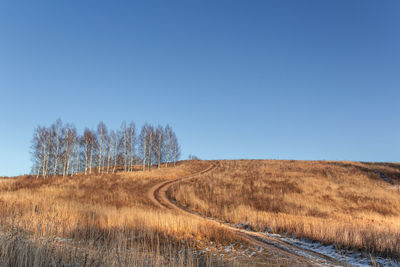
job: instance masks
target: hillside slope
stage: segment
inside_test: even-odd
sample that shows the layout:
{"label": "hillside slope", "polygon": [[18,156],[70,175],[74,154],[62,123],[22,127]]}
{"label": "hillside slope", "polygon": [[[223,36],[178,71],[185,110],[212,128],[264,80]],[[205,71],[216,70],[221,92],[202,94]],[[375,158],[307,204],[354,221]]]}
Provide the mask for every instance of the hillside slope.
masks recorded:
{"label": "hillside slope", "polygon": [[396,258],[400,258],[400,193],[398,187],[400,179],[400,165],[396,164],[363,163],[353,162],[250,160],[240,160],[238,161],[221,161],[218,169],[197,179],[186,181],[176,184],[170,189],[169,196],[187,209],[237,225],[243,225],[253,230],[274,233],[283,233],[318,241],[328,244],[334,243],[339,248],[353,248]]}
{"label": "hillside slope", "polygon": [[222,259],[209,253],[200,254],[195,252],[213,240],[221,244],[234,242],[219,229],[175,213],[157,208],[146,195],[147,191],[156,184],[200,171],[209,166],[208,162],[190,162],[181,162],[175,167],[156,169],[149,171],[140,171],[140,165],[135,172],[120,172],[103,176],[95,174],[85,176],[80,174],[69,177],[36,178],[32,176],[26,176],[10,179],[0,179],[0,266],[38,266],[199,266],[222,265]]}

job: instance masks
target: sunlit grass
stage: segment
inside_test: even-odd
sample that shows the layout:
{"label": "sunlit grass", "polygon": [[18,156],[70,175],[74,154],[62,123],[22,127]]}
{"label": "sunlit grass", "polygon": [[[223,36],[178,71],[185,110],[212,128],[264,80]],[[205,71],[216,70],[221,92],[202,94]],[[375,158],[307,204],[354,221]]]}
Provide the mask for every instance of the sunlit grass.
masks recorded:
{"label": "sunlit grass", "polygon": [[183,205],[200,213],[234,223],[248,223],[254,230],[290,234],[327,243],[334,243],[338,246],[365,250],[371,252],[377,252],[399,258],[400,254],[400,192],[392,185],[384,181],[375,171],[379,170],[392,180],[395,185],[400,181],[400,165],[392,164],[375,164],[344,162],[269,161],[222,161],[219,169],[200,178],[175,185],[169,194]]}
{"label": "sunlit grass", "polygon": [[23,266],[27,263],[36,266],[71,264],[77,263],[88,266],[148,266],[185,266],[212,265],[219,261],[219,258],[206,255],[196,256],[192,253],[202,241],[216,240],[222,243],[231,241],[230,237],[221,230],[195,219],[186,217],[171,211],[158,209],[146,197],[147,189],[164,180],[173,179],[205,169],[210,164],[206,162],[186,162],[174,167],[127,173],[122,172],[114,175],[92,176],[78,175],[66,178],[58,177],[43,179],[26,176],[18,179],[0,179],[0,241],[0,266]]}

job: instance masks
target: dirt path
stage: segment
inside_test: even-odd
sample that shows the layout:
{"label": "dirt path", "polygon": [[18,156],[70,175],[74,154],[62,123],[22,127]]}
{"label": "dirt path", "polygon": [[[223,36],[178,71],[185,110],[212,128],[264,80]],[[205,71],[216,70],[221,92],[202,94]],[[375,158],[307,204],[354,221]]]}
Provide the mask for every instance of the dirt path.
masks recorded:
{"label": "dirt path", "polygon": [[332,258],[322,254],[301,248],[283,241],[278,238],[271,237],[259,232],[255,232],[235,227],[229,224],[188,211],[170,200],[167,196],[167,191],[172,185],[180,182],[186,180],[200,177],[203,174],[210,172],[218,167],[219,163],[217,162],[212,164],[207,168],[197,173],[182,177],[174,180],[163,182],[152,187],[148,192],[149,199],[158,207],[166,209],[171,209],[184,214],[189,217],[207,221],[207,222],[218,226],[230,231],[235,235],[248,242],[251,244],[261,247],[267,251],[274,252],[284,258],[298,262],[296,265],[311,266],[309,265],[324,266],[340,266],[344,264]]}

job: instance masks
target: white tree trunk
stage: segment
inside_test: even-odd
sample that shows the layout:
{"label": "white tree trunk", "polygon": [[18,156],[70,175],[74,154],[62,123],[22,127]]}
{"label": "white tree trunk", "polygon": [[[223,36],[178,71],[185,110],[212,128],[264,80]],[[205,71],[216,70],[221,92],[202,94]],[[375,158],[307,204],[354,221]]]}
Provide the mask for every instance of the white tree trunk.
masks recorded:
{"label": "white tree trunk", "polygon": [[102,167],[102,157],[103,137],[101,136],[99,136],[99,148],[98,163],[99,164],[98,169],[98,173],[100,174]]}
{"label": "white tree trunk", "polygon": [[147,170],[146,169],[146,149],[147,141],[147,137],[143,137],[145,138],[144,142],[143,157],[143,171]]}
{"label": "white tree trunk", "polygon": [[118,143],[118,139],[116,135],[115,137],[114,152],[114,162],[113,169],[112,173],[115,173],[117,161],[117,157]]}
{"label": "white tree trunk", "polygon": [[89,150],[88,142],[89,141],[85,140],[85,175],[87,175],[88,167],[89,157],[88,153],[89,154],[88,148]]}
{"label": "white tree trunk", "polygon": [[93,145],[92,143],[90,150],[89,166],[89,174],[93,173],[92,172],[92,165],[93,151]]}
{"label": "white tree trunk", "polygon": [[59,133],[61,125],[59,123],[57,126],[56,143],[56,147],[55,158],[53,174],[55,177],[57,174],[58,162],[59,154],[59,150],[60,142]]}

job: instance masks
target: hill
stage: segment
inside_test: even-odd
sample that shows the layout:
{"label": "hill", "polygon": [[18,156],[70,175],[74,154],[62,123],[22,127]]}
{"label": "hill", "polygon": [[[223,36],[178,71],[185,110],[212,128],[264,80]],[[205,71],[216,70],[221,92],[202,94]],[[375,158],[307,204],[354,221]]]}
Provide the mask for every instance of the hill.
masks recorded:
{"label": "hill", "polygon": [[293,242],[305,238],[310,241],[319,241],[323,245],[335,244],[336,249],[349,249],[370,252],[373,258],[386,257],[398,260],[400,253],[400,164],[378,163],[307,161],[247,160],[229,161],[208,161],[192,160],[179,162],[176,167],[154,168],[150,171],[142,171],[142,166],[136,166],[135,171],[103,175],[98,174],[86,175],[79,173],[69,177],[36,178],[36,176],[24,176],[11,179],[0,179],[0,263],[5,266],[24,266],[28,262],[35,266],[63,265],[84,266],[166,266],[226,266],[283,265],[298,266],[323,262],[336,263],[336,258],[313,252],[309,249]]}
{"label": "hill", "polygon": [[199,179],[189,180],[176,184],[170,189],[169,196],[185,208],[235,225],[242,225],[252,230],[270,233],[283,233],[288,237],[293,236],[321,242],[325,244],[335,244],[337,249],[348,248],[400,258],[400,165],[388,163],[334,162],[324,161],[291,161],[269,160],[240,160],[238,161],[221,161],[219,168]]}
{"label": "hill", "polygon": [[[210,260],[208,256],[196,255],[191,252],[200,245],[193,241],[216,239],[213,235],[218,235],[218,228],[214,234],[208,226],[167,211],[158,210],[146,196],[147,190],[155,184],[195,172],[209,165],[205,162],[180,162],[176,167],[157,169],[150,171],[120,172],[107,175],[86,175],[80,174],[69,177],[36,178],[36,176],[25,176],[13,179],[0,179],[0,266],[23,266],[27,263],[37,266],[69,265],[74,266],[141,266],[145,265],[162,266],[169,264],[173,266],[184,266],[205,265]],[[212,260],[218,263],[218,258]]]}

